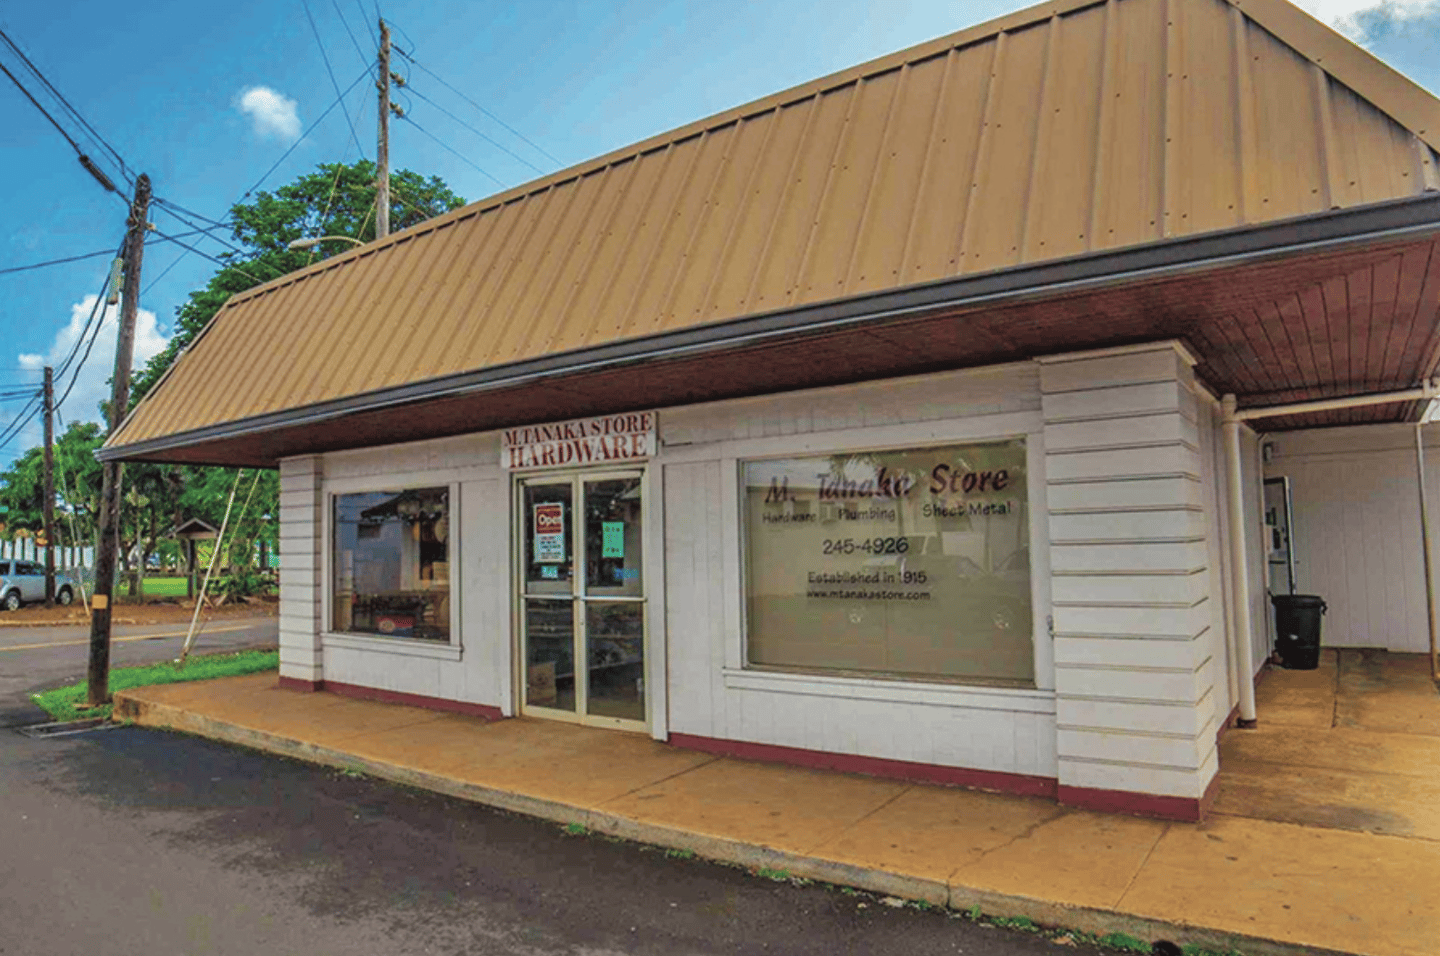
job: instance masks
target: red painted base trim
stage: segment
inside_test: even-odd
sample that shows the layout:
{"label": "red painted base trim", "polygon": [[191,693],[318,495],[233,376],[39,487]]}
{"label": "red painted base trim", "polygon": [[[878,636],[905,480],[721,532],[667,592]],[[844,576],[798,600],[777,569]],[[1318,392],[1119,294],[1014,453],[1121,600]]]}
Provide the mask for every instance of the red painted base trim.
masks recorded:
{"label": "red painted base trim", "polygon": [[1189,798],[1060,785],[1058,789],[1058,800],[1062,805],[1103,812],[1143,816],[1189,822],[1199,822],[1203,816],[1205,798]]}
{"label": "red painted base trim", "polygon": [[478,717],[491,721],[503,719],[503,713],[497,707],[428,696],[386,690],[332,681],[306,681],[301,679],[280,677],[279,688],[305,692],[324,691],[351,698],[411,706]]}
{"label": "red painted base trim", "polygon": [[1217,772],[1208,785],[1200,801],[1200,815],[1201,819],[1208,815],[1214,803],[1218,796],[1221,780],[1217,767]]}
{"label": "red painted base trim", "polygon": [[1056,798],[1057,782],[1054,778],[935,765],[890,759],[835,753],[677,733],[670,733],[668,742],[679,747],[743,759],[790,764],[804,767],[909,781],[938,784],[1023,795]]}

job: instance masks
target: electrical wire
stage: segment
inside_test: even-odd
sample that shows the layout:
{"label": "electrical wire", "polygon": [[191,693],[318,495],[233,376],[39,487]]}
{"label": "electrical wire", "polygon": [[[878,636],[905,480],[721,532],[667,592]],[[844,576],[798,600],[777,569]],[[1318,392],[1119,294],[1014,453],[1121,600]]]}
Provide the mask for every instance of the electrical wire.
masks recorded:
{"label": "electrical wire", "polygon": [[23,272],[105,256],[113,255],[109,250],[101,250],[93,252],[21,266],[0,268],[0,274],[10,274]]}
{"label": "electrical wire", "polygon": [[[261,279],[232,262],[226,262],[201,250],[180,241],[178,237],[168,235],[157,230],[156,234],[161,240],[172,242],[181,247],[202,257],[223,268],[232,268],[258,284],[268,280]],[[247,260],[247,264],[253,264],[259,260]],[[277,269],[277,276],[284,274]]]}
{"label": "electrical wire", "polygon": [[363,157],[364,152],[361,146],[348,110],[343,102],[344,94],[341,93],[322,40],[311,11],[307,0],[302,0],[302,5],[316,42],[320,50],[326,70],[338,99],[353,141]]}
{"label": "electrical wire", "polygon": [[[0,38],[19,58],[29,70],[61,105],[70,116],[88,135],[91,140],[110,154],[118,166],[122,179],[129,185],[133,185],[133,179],[128,166],[118,152],[95,129],[35,65],[8,34],[0,29]],[[72,147],[75,141],[71,140]]]}
{"label": "electrical wire", "polygon": [[401,55],[414,65],[468,103],[487,117],[530,146],[557,166],[564,165],[558,159],[465,94],[446,81],[408,53],[402,50]]}
{"label": "electrical wire", "polygon": [[[59,376],[63,376],[73,360],[92,325],[98,330],[103,323],[103,305],[110,287],[111,273],[107,272],[99,293],[96,297],[89,317],[77,336],[76,343],[69,354],[59,365]],[[123,253],[125,240],[122,240],[115,254],[118,259]],[[101,316],[100,321],[96,322],[97,315]]]}
{"label": "electrical wire", "polygon": [[545,173],[541,168],[520,156],[478,129],[447,110],[418,90],[411,87],[406,87],[406,91],[423,100],[457,123],[470,131],[493,146],[541,175]]}
{"label": "electrical wire", "polygon": [[264,183],[269,177],[340,103],[344,96],[348,95],[359,83],[369,75],[369,70],[361,72],[339,97],[317,118],[270,168],[248,189],[241,196],[232,206],[242,202]]}
{"label": "electrical wire", "polygon": [[410,116],[406,115],[401,118],[417,129],[417,130],[491,180],[502,188],[506,188],[507,184],[497,178],[464,155],[439,139],[417,123]]}
{"label": "electrical wire", "polygon": [[360,59],[372,76],[374,75],[374,63],[366,56],[355,37],[346,18],[341,11],[338,0],[331,0],[332,5]]}

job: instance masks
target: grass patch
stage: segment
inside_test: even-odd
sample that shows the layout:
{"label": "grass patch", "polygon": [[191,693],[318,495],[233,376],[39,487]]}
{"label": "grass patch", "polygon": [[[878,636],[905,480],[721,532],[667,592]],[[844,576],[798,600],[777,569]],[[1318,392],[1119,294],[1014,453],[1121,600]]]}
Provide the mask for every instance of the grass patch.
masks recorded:
{"label": "grass patch", "polygon": [[183,576],[147,576],[143,583],[143,592],[145,597],[182,598],[186,596],[186,583],[187,579]]}
{"label": "grass patch", "polygon": [[[112,669],[109,676],[109,688],[112,693],[138,687],[245,675],[278,669],[278,651],[244,651],[236,653],[192,657],[182,670],[173,662]],[[68,721],[97,716],[110,717],[111,705],[93,709],[83,709],[87,690],[86,681],[32,695],[32,700],[56,721]]]}

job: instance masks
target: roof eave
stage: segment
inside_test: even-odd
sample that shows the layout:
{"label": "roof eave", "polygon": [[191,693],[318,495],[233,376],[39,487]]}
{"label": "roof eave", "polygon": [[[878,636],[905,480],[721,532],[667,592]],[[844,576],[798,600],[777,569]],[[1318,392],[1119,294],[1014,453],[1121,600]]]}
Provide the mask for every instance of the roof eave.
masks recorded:
{"label": "roof eave", "polygon": [[575,374],[739,348],[786,336],[816,334],[945,309],[966,309],[1022,301],[1283,258],[1440,235],[1440,192],[1418,197],[1112,251],[1095,253],[797,308],[764,313],[701,327],[654,335],[460,373],[120,445],[105,445],[95,454],[103,461],[148,460],[175,450],[333,420],[360,413],[542,382]]}

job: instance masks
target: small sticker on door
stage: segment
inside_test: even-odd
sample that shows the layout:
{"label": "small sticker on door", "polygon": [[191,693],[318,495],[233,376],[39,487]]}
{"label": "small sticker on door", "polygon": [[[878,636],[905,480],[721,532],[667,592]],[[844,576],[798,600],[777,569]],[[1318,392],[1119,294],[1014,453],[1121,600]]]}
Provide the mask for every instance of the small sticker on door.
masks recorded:
{"label": "small sticker on door", "polygon": [[624,558],[625,530],[624,522],[618,521],[604,521],[602,525],[602,558]]}

